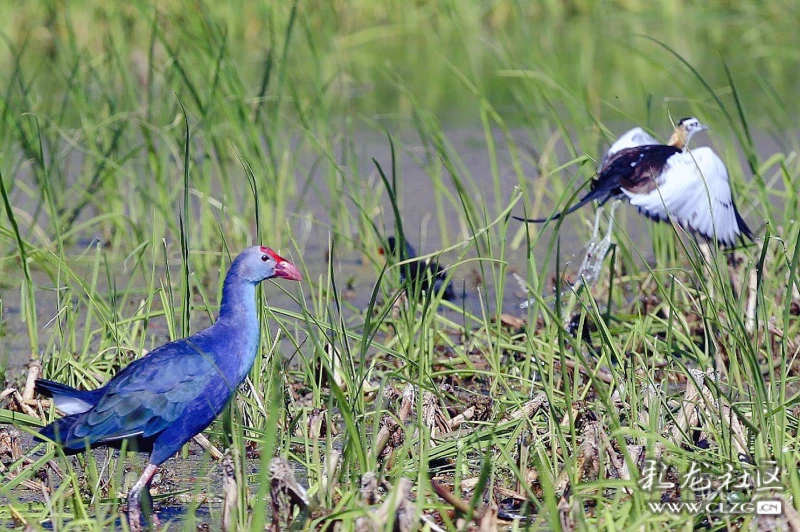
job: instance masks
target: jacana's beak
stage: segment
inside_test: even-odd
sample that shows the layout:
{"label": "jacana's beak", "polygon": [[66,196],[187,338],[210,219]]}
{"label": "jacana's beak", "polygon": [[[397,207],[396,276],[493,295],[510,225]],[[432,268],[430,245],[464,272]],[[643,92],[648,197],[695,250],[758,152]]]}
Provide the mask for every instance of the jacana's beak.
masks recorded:
{"label": "jacana's beak", "polygon": [[700,129],[701,131],[704,130],[710,130],[712,129],[708,126],[704,125],[702,125]]}
{"label": "jacana's beak", "polygon": [[288,261],[284,260],[285,261],[278,262],[275,267],[275,277],[277,277],[289,280],[300,281],[302,280],[302,276],[299,270],[293,264]]}

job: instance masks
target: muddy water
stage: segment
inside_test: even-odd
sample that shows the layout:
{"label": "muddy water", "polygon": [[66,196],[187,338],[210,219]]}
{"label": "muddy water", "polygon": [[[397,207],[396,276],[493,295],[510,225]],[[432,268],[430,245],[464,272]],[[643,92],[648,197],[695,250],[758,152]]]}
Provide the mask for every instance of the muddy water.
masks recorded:
{"label": "muddy water", "polygon": [[[167,525],[167,521],[173,521],[162,530],[186,530],[186,519],[194,501],[203,501],[194,514],[196,524],[207,523],[213,527],[219,525],[220,520],[222,485],[222,475],[220,462],[214,462],[197,444],[191,443],[186,456],[178,455],[172,457],[163,464],[154,478],[152,488],[155,508],[162,525]],[[128,453],[125,458],[125,478],[123,482],[127,487],[133,482],[146,464],[146,454]],[[98,448],[91,451],[103,478],[107,479],[109,462],[119,460],[119,451],[112,449]],[[15,503],[30,503],[36,505],[43,503],[41,493],[23,488],[17,488],[14,492]],[[260,465],[260,458],[246,458],[244,467],[247,475],[257,476]],[[26,451],[38,444],[28,434],[22,434],[20,444]],[[45,469],[50,476],[52,484],[57,485],[60,481],[52,471]],[[173,497],[159,499],[159,494],[178,494]],[[0,504],[6,504],[9,500],[0,495]],[[108,497],[125,494],[108,493]],[[123,527],[117,520],[117,530]],[[299,468],[296,476],[302,479]],[[4,523],[0,517],[0,529]],[[52,529],[46,525],[44,529]]]}

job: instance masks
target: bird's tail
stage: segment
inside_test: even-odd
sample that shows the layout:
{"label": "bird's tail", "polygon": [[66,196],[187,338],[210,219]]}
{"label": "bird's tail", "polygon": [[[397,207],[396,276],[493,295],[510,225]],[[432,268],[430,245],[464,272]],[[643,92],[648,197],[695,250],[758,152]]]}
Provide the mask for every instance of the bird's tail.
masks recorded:
{"label": "bird's tail", "polygon": [[83,413],[93,407],[104,393],[100,390],[86,391],[78,390],[66,385],[53,381],[37,379],[36,384],[36,390],[43,395],[52,398],[57,408],[67,415],[42,428],[36,438],[42,441],[51,440],[61,444],[66,452],[79,452],[85,449],[85,443],[81,441],[69,440],[69,434],[73,425],[81,418]]}
{"label": "bird's tail", "polygon": [[55,397],[56,395],[73,396],[71,395],[79,396],[85,392],[76,389],[60,383],[43,379],[36,379],[36,390],[47,397]]}
{"label": "bird's tail", "polygon": [[43,441],[51,440],[61,444],[65,447],[65,450],[82,451],[84,448],[82,441],[79,447],[72,448],[70,444],[76,442],[68,442],[68,436],[73,424],[81,417],[81,413],[64,417],[56,420],[50,424],[42,428],[39,433],[34,435],[34,438]]}
{"label": "bird's tail", "polygon": [[68,415],[83,413],[93,407],[104,393],[100,390],[94,390],[88,391],[78,390],[69,386],[53,381],[41,379],[37,379],[36,384],[36,390],[43,395],[52,398],[55,403],[57,408]]}
{"label": "bird's tail", "polygon": [[750,241],[754,241],[754,236],[752,232],[738,211],[734,203],[733,208],[734,212],[738,226],[741,231],[742,235],[746,236]]}
{"label": "bird's tail", "polygon": [[545,218],[526,218],[515,216],[512,217],[515,219],[523,222],[534,223],[540,223],[555,220],[567,215],[582,207],[589,202],[595,200],[599,200],[601,204],[606,202],[611,197],[611,189],[604,187],[597,187],[585,196],[575,205],[565,210]]}

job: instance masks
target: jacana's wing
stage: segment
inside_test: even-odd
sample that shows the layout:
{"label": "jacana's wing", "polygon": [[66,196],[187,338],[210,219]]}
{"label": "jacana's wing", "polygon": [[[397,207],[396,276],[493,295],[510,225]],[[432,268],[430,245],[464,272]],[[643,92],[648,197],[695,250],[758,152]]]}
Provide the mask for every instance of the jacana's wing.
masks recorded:
{"label": "jacana's wing", "polygon": [[716,236],[717,242],[730,246],[735,245],[738,238],[745,235],[752,240],[752,233],[738,213],[732,195],[727,171],[722,160],[709,147],[702,147],[686,152],[678,153],[670,158],[655,188],[646,194],[636,194],[622,189],[629,197],[631,203],[637,207],[641,213],[655,219],[665,221],[670,217],[685,229],[698,233],[711,240]]}
{"label": "jacana's wing", "polygon": [[614,156],[622,150],[647,145],[656,145],[661,143],[641,128],[637,127],[628,131],[618,138],[610,147],[604,156],[598,168],[598,173],[601,173],[613,156]]}
{"label": "jacana's wing", "polygon": [[107,442],[136,436],[147,438],[156,435],[171,425],[190,407],[197,411],[203,411],[212,419],[231,395],[224,390],[215,390],[220,386],[225,386],[223,373],[215,365],[211,356],[189,340],[185,339],[165,345],[129,365],[105,386],[106,392],[93,408],[77,419],[71,426],[68,435],[60,438],[63,444],[70,447]]}
{"label": "jacana's wing", "polygon": [[623,190],[627,193],[645,194],[656,188],[657,181],[666,169],[669,160],[677,154],[681,153],[680,149],[667,145],[647,145],[643,146],[623,149],[612,157],[593,184],[593,189],[599,187],[616,187],[615,194]]}

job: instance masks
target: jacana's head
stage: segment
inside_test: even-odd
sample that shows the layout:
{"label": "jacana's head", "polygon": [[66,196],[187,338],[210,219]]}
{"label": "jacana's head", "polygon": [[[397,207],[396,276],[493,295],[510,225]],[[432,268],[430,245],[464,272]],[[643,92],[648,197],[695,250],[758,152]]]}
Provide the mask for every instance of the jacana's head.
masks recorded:
{"label": "jacana's head", "polygon": [[270,248],[261,246],[252,246],[241,252],[234,262],[231,268],[240,278],[255,284],[270,278],[280,278],[298,281],[302,280],[302,275],[294,265],[280,256]]}
{"label": "jacana's head", "polygon": [[687,148],[691,138],[694,134],[704,130],[708,130],[710,128],[700,122],[697,118],[692,117],[688,117],[680,120],[676,125],[675,130],[668,143],[670,145],[683,150]]}

